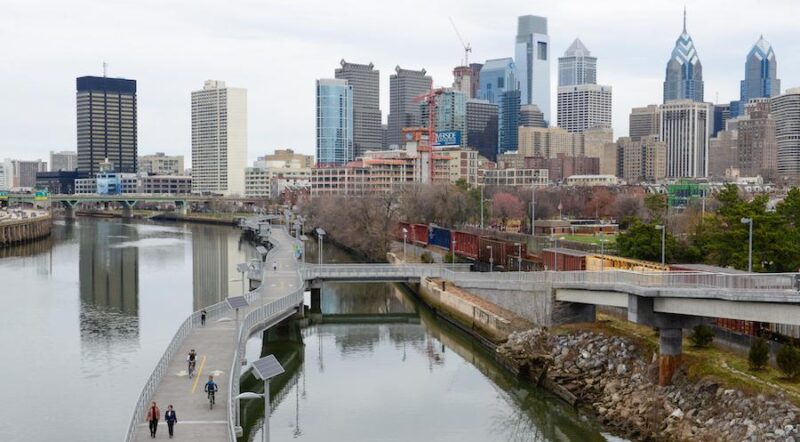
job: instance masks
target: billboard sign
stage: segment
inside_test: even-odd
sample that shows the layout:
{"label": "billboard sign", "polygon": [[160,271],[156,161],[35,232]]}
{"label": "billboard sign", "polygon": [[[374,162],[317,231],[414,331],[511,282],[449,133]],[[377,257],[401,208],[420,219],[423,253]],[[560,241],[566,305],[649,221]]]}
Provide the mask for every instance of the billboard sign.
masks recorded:
{"label": "billboard sign", "polygon": [[8,192],[6,191],[0,191],[0,200],[7,200],[9,199]]}
{"label": "billboard sign", "polygon": [[44,201],[48,200],[48,191],[46,190],[36,190],[34,196],[34,201]]}
{"label": "billboard sign", "polygon": [[461,131],[436,131],[436,141],[435,146],[452,146],[461,145]]}

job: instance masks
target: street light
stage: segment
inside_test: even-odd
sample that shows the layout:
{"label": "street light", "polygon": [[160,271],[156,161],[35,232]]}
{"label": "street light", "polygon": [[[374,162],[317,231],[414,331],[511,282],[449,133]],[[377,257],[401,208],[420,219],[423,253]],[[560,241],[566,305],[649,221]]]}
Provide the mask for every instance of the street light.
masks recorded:
{"label": "street light", "polygon": [[749,225],[749,230],[748,253],[748,272],[752,272],[752,250],[753,228],[753,218],[742,218],[741,223]]}
{"label": "street light", "polygon": [[490,261],[489,259],[490,267],[490,272],[493,272],[493,249],[491,245],[487,245],[487,248],[490,252]]}
{"label": "street light", "polygon": [[656,229],[661,231],[661,260],[662,268],[665,264],[665,238],[666,230],[664,225],[656,225],[655,227]]}
{"label": "street light", "polygon": [[515,247],[516,245],[518,249],[518,271],[521,272],[521,243],[515,243]]}
{"label": "street light", "polygon": [[403,253],[404,263],[408,262],[407,261],[406,249],[407,239],[408,230],[404,227],[403,229],[402,227],[403,237]]}
{"label": "street light", "polygon": [[270,380],[276,376],[285,373],[284,369],[273,355],[269,355],[265,357],[253,362],[253,370],[257,378],[264,382],[264,393],[260,394],[252,392],[242,392],[234,398],[237,402],[241,399],[264,399],[265,407],[262,431],[262,441],[268,442],[270,438],[269,431],[270,405],[270,393],[269,388]]}
{"label": "street light", "polygon": [[303,246],[302,252],[303,264],[307,263],[306,262],[305,254],[306,248],[306,243],[309,238],[304,234],[300,234],[300,239],[302,243],[302,248]]}
{"label": "street light", "polygon": [[318,263],[321,265],[323,261],[323,239],[325,234],[326,236],[326,232],[321,228],[317,228],[316,231],[319,240],[318,259]]}
{"label": "street light", "polygon": [[484,185],[481,186],[480,203],[480,228],[483,229],[484,227]]}

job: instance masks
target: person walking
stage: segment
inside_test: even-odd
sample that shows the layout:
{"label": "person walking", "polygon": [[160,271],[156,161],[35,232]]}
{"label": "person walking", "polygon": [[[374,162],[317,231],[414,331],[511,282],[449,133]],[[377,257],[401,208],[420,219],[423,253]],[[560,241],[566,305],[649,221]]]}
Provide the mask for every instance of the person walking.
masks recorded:
{"label": "person walking", "polygon": [[168,426],[169,438],[173,438],[174,432],[174,426],[176,422],[177,424],[177,419],[176,414],[173,408],[173,405],[169,404],[167,410],[165,413],[165,420]]}
{"label": "person walking", "polygon": [[277,261],[273,261],[273,271],[277,271],[278,267]]}
{"label": "person walking", "polygon": [[201,326],[205,326],[206,319],[207,315],[207,311],[204,309],[202,310],[201,311]]}
{"label": "person walking", "polygon": [[148,421],[150,430],[151,438],[155,438],[159,419],[160,415],[160,411],[155,401],[152,401],[148,409],[146,420]]}

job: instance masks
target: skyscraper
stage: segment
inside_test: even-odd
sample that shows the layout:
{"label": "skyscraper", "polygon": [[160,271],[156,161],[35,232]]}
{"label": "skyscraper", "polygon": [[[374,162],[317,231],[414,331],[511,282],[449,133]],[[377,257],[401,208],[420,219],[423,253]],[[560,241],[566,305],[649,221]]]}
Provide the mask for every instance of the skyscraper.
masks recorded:
{"label": "skyscraper", "polygon": [[777,77],[777,62],[774,51],[770,43],[765,40],[762,35],[748,53],[745,65],[745,78],[741,81],[739,102],[731,102],[731,117],[736,117],[745,113],[745,107],[750,99],[759,98],[769,98],[780,95],[780,81]]}
{"label": "skyscraper", "polygon": [[352,87],[347,80],[335,79],[319,79],[316,83],[317,104],[316,108],[317,118],[316,156],[318,165],[343,165],[355,158],[353,146],[353,94]]}
{"label": "skyscraper", "polygon": [[547,126],[544,120],[543,114],[536,105],[532,104],[520,106],[519,121],[519,126],[524,127],[538,127],[543,128]]}
{"label": "skyscraper", "polygon": [[759,175],[768,180],[774,179],[777,168],[777,146],[775,121],[770,113],[770,104],[768,98],[757,98],[749,101],[746,105],[745,114],[737,124],[738,134],[738,165],[741,175],[749,177]]}
{"label": "skyscraper", "polygon": [[467,146],[478,150],[479,154],[488,159],[495,161],[497,153],[498,131],[498,106],[485,100],[481,100],[472,99],[466,101],[466,118]]}
{"label": "skyscraper", "polygon": [[351,63],[341,60],[341,68],[337,68],[335,72],[335,78],[347,80],[352,89],[353,99],[353,144],[354,156],[358,157],[368,150],[381,150],[383,146],[381,128],[382,115],[379,104],[379,71],[374,69],[374,65],[370,63],[366,65]]}
{"label": "skyscraper", "polygon": [[617,155],[617,175],[630,183],[642,181],[655,181],[666,177],[666,144],[655,136],[646,136],[634,141],[628,137],[621,137],[616,141]]}
{"label": "skyscraper", "polygon": [[388,116],[388,141],[390,145],[400,145],[402,141],[402,129],[406,127],[414,127],[420,119],[420,106],[413,98],[431,91],[432,85],[432,78],[426,75],[425,69],[415,70],[403,69],[397,66],[394,74],[390,76],[390,112]]}
{"label": "skyscraper", "polygon": [[244,195],[245,189],[244,172],[247,164],[247,89],[226,87],[225,82],[214,80],[206,80],[202,90],[191,92],[192,114],[192,192],[210,192],[228,195],[235,194]]}
{"label": "skyscraper", "polygon": [[136,81],[118,78],[86,76],[76,79],[78,172],[80,177],[92,177],[100,171],[99,164],[108,160],[115,172],[130,173],[137,173],[137,106]]}
{"label": "skyscraper", "polygon": [[653,135],[660,136],[660,117],[658,105],[649,105],[645,107],[633,108],[629,117],[629,137],[634,141],[639,141],[640,138]]}
{"label": "skyscraper", "polygon": [[[465,146],[468,144],[468,134],[466,126],[466,97],[464,93],[459,91],[446,91],[436,97],[436,124],[435,131],[455,131],[461,133],[461,144]],[[428,123],[428,114],[427,103],[421,102],[421,112],[420,127],[427,127]]]}
{"label": "skyscraper", "polygon": [[580,39],[576,38],[570,46],[565,52],[564,56],[558,59],[559,71],[559,86],[566,86],[588,84],[596,84],[596,72],[597,58],[591,56],[590,52],[585,46]]}
{"label": "skyscraper", "polygon": [[50,151],[50,171],[73,171],[77,169],[77,153],[74,151],[64,151],[58,152]]}
{"label": "skyscraper", "polygon": [[509,58],[501,58],[487,60],[480,71],[478,94],[478,98],[488,101],[493,104],[500,105],[503,93],[509,90],[516,90],[518,85],[515,73],[515,65],[513,59]]}
{"label": "skyscraper", "polygon": [[775,121],[777,145],[777,166],[779,175],[796,180],[800,179],[800,88],[791,88],[786,90],[784,94],[774,97],[770,101],[770,108]]}
{"label": "skyscraper", "polygon": [[664,85],[664,103],[673,100],[687,99],[699,102],[704,101],[702,66],[692,39],[686,29],[686,12],[684,9],[683,31],[676,41],[671,57],[667,64]]}
{"label": "skyscraper", "polygon": [[714,104],[713,112],[714,114],[713,124],[712,137],[716,137],[719,132],[726,129],[726,123],[731,117],[731,111],[732,107],[731,104]]}
{"label": "skyscraper", "polygon": [[521,94],[521,90],[509,90],[502,94],[498,117],[500,121],[498,147],[498,153],[503,153],[517,150],[518,144],[518,135]]}
{"label": "skyscraper", "polygon": [[550,122],[550,76],[549,39],[547,27],[547,18],[538,16],[527,15],[518,17],[518,28],[515,43],[516,76],[521,94],[521,105],[536,104],[544,114],[545,121]]}
{"label": "skyscraper", "polygon": [[695,178],[708,176],[708,148],[711,131],[712,107],[711,103],[703,103],[690,100],[673,100],[660,106],[660,140],[665,142],[667,147],[667,169],[666,176],[672,178],[690,177]]}

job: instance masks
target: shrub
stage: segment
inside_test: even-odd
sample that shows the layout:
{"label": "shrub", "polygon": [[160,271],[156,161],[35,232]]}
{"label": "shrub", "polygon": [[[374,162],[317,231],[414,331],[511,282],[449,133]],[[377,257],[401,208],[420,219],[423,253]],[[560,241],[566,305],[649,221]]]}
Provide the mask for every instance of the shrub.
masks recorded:
{"label": "shrub", "polygon": [[776,361],[779,368],[787,378],[794,379],[800,374],[800,350],[791,345],[782,345],[776,356]]}
{"label": "shrub", "polygon": [[694,328],[689,338],[693,345],[693,346],[702,348],[707,347],[713,342],[714,337],[714,333],[711,327],[707,325],[702,324],[695,327]]}
{"label": "shrub", "polygon": [[765,339],[759,337],[753,341],[750,348],[748,357],[751,370],[761,370],[767,365],[769,358],[769,347]]}
{"label": "shrub", "polygon": [[452,253],[448,251],[445,255],[444,254],[443,261],[446,263],[453,263],[454,261],[453,262],[454,257]]}
{"label": "shrub", "polygon": [[423,263],[433,263],[434,261],[433,257],[429,251],[424,251],[420,256],[420,261]]}

